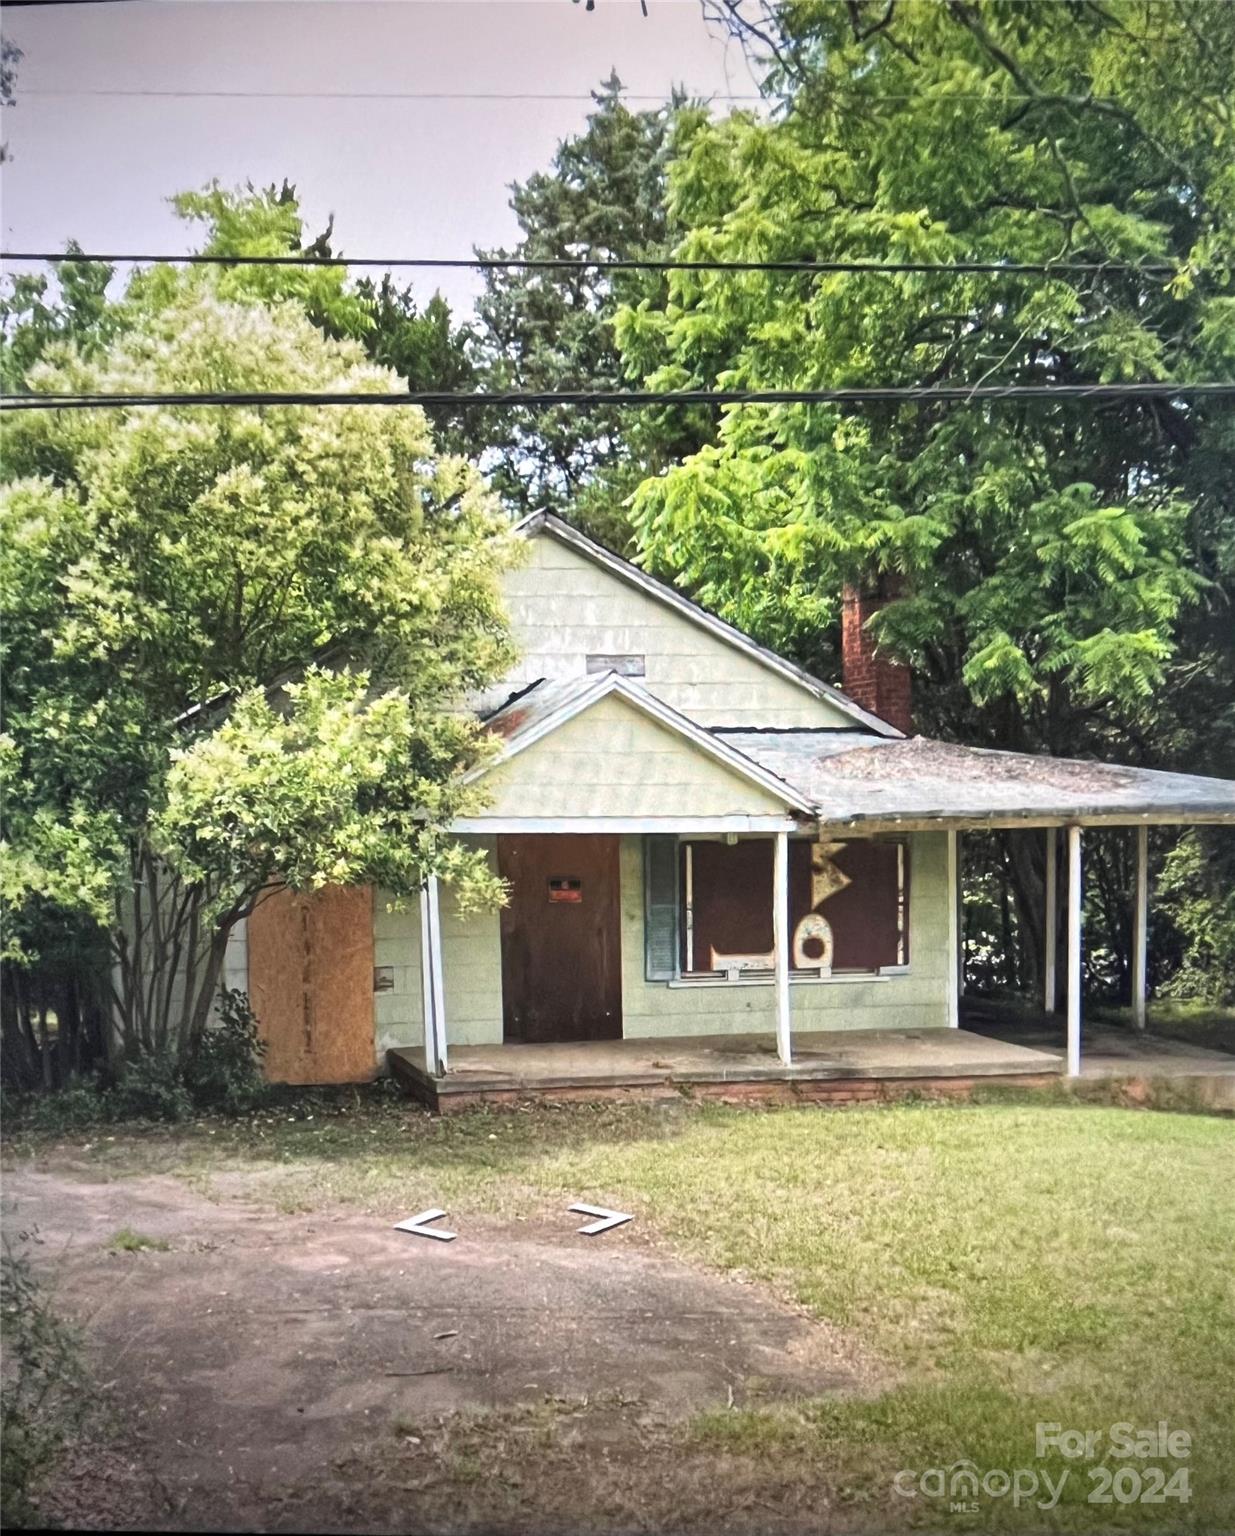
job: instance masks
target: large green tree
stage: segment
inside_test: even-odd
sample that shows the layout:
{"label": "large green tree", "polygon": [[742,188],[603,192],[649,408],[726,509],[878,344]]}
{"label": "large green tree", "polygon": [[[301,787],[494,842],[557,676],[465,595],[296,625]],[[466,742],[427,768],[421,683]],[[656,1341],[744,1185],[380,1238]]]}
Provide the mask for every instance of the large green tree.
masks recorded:
{"label": "large green tree", "polygon": [[[353,337],[372,361],[397,373],[411,391],[450,390],[465,392],[474,384],[475,370],[468,352],[474,335],[468,324],[457,324],[449,306],[438,292],[422,302],[412,284],[401,284],[390,272],[353,281],[342,258],[340,264],[308,268],[281,267],[223,269],[219,290],[247,301],[295,301],[330,338]],[[296,188],[285,180],[281,186],[224,188],[215,182],[199,191],[180,194],[171,200],[180,217],[201,225],[205,233],[199,247],[202,254],[262,256],[305,255],[328,258],[336,256],[333,217],[316,237],[307,238]],[[438,447],[476,458],[482,445],[472,412],[435,406],[428,414]]]}
{"label": "large green tree", "polygon": [[[450,706],[503,671],[509,655],[496,578],[508,551],[497,506],[470,464],[438,453],[419,409],[162,407],[25,413],[6,421],[0,576],[6,685],[3,882],[11,953],[19,957],[67,914],[107,935],[119,1053],[190,1052],[209,1015],[229,931],[276,880],[300,887],[373,882],[406,897],[431,870],[453,879],[464,904],[496,895],[488,872],[444,830],[468,798],[460,777],[484,749],[478,726]],[[356,341],[325,339],[296,302],[242,303],[198,271],[182,278],[159,272],[133,283],[122,330],[100,349],[55,342],[25,377],[31,391],[392,390],[398,378],[368,363]]]}
{"label": "large green tree", "polygon": [[[666,203],[666,168],[675,145],[684,144],[706,114],[678,98],[655,110],[633,111],[622,101],[622,85],[614,73],[594,95],[596,106],[583,132],[561,142],[549,168],[512,187],[510,203],[522,233],[513,248],[479,252],[482,257],[527,260],[633,260],[663,257],[677,237]],[[528,406],[490,412],[477,424],[484,437],[488,474],[506,503],[520,514],[546,506],[621,548],[630,538],[624,502],[642,478],[695,448],[708,424],[707,413],[640,411],[618,406]],[[624,303],[655,302],[665,286],[656,274],[572,269],[489,268],[476,307],[476,334],[472,349],[481,385],[491,391],[549,392],[623,388],[625,374],[613,333],[614,317]]]}
{"label": "large green tree", "polygon": [[[776,7],[723,7],[766,61],[775,113],[700,127],[670,171],[670,212],[684,257],[904,262],[1009,261],[1060,264],[1050,273],[678,273],[664,300],[627,307],[618,330],[630,372],[657,385],[754,387],[1229,379],[1235,371],[1234,7],[1212,0],[1048,4],[987,0],[810,0]],[[702,451],[640,487],[633,516],[644,556],[736,620],[820,666],[833,650],[841,584],[864,580],[899,594],[875,621],[880,644],[913,665],[920,725],[980,744],[1230,768],[1235,434],[1229,402],[1200,404],[1166,396],[1149,401],[896,402],[855,411],[820,405],[730,409]],[[1038,906],[1034,869],[1016,873],[1027,921]]]}

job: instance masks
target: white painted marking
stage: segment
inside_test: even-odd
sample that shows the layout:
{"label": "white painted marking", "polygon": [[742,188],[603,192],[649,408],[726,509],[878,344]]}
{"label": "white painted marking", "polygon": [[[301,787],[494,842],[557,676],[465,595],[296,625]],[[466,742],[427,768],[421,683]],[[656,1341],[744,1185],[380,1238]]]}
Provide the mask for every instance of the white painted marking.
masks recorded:
{"label": "white painted marking", "polygon": [[395,1224],[393,1229],[444,1241],[451,1241],[457,1237],[457,1233],[438,1228],[432,1228],[426,1224],[436,1221],[447,1215],[443,1209],[431,1208]]}
{"label": "white painted marking", "polygon": [[597,1235],[634,1219],[632,1214],[622,1213],[581,1203],[571,1204],[568,1209],[573,1212],[602,1219],[581,1227],[577,1230],[584,1235]]}

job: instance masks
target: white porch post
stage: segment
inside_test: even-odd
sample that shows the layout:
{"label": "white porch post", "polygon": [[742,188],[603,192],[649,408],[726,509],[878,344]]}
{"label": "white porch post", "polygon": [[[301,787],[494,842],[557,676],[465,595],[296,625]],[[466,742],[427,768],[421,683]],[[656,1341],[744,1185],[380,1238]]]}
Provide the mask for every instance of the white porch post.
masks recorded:
{"label": "white porch post", "polygon": [[959,1027],[959,1008],[962,962],[960,925],[961,927],[958,832],[954,829],[946,831],[947,913],[946,1011],[946,1024],[951,1027]]}
{"label": "white porch post", "polygon": [[434,1016],[434,1001],[427,885],[422,883],[419,900],[420,928],[420,966],[422,989],[422,1009],[423,1035],[426,1069],[431,1076],[441,1076],[437,1053],[437,1034]]}
{"label": "white porch post", "polygon": [[1082,968],[1081,827],[1072,823],[1067,829],[1068,869],[1067,918],[1067,1076],[1074,1077],[1080,1076],[1081,1024],[1081,982]]}
{"label": "white porch post", "polygon": [[1146,1028],[1147,1000],[1147,928],[1148,906],[1148,827],[1140,824],[1136,830],[1136,879],[1133,936],[1133,964],[1132,1003],[1135,1027],[1141,1031]]}
{"label": "white porch post", "polygon": [[1058,835],[1056,827],[1049,827],[1046,833],[1046,855],[1045,878],[1043,972],[1044,982],[1044,1011],[1050,1014],[1055,1011],[1057,1000],[1057,849]]}
{"label": "white porch post", "polygon": [[788,833],[776,833],[774,856],[774,932],[777,1053],[782,1064],[789,1067],[792,1063],[790,992],[789,875]]}
{"label": "white porch post", "polygon": [[420,903],[421,923],[421,965],[424,1045],[427,1071],[434,1076],[441,1076],[447,1071],[447,1049],[441,943],[439,882],[436,876],[429,876],[422,888]]}

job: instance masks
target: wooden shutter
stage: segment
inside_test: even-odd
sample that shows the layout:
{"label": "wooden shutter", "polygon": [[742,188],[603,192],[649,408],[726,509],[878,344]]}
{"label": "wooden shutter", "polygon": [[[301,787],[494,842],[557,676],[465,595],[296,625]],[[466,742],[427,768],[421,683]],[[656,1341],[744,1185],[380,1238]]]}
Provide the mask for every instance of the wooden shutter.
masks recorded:
{"label": "wooden shutter", "polygon": [[672,834],[644,835],[645,975],[648,980],[666,981],[675,979],[678,941],[677,840]]}

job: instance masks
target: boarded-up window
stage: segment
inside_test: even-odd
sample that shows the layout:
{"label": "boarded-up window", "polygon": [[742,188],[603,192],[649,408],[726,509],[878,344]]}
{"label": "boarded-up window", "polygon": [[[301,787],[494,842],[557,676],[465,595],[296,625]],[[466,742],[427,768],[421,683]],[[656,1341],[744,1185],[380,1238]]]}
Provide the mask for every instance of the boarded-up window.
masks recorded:
{"label": "boarded-up window", "polygon": [[731,843],[701,840],[682,844],[681,884],[684,908],[682,970],[686,973],[746,972],[770,969],[773,963],[773,845],[770,839],[749,839]]}
{"label": "boarded-up window", "polygon": [[[792,964],[799,970],[866,971],[908,963],[908,850],[904,843],[859,841],[843,843],[824,839],[817,843],[794,839],[789,847],[789,908]],[[732,844],[710,840],[683,842],[679,851],[679,963],[683,975],[737,975],[770,971],[774,967],[773,840],[744,839]]]}

